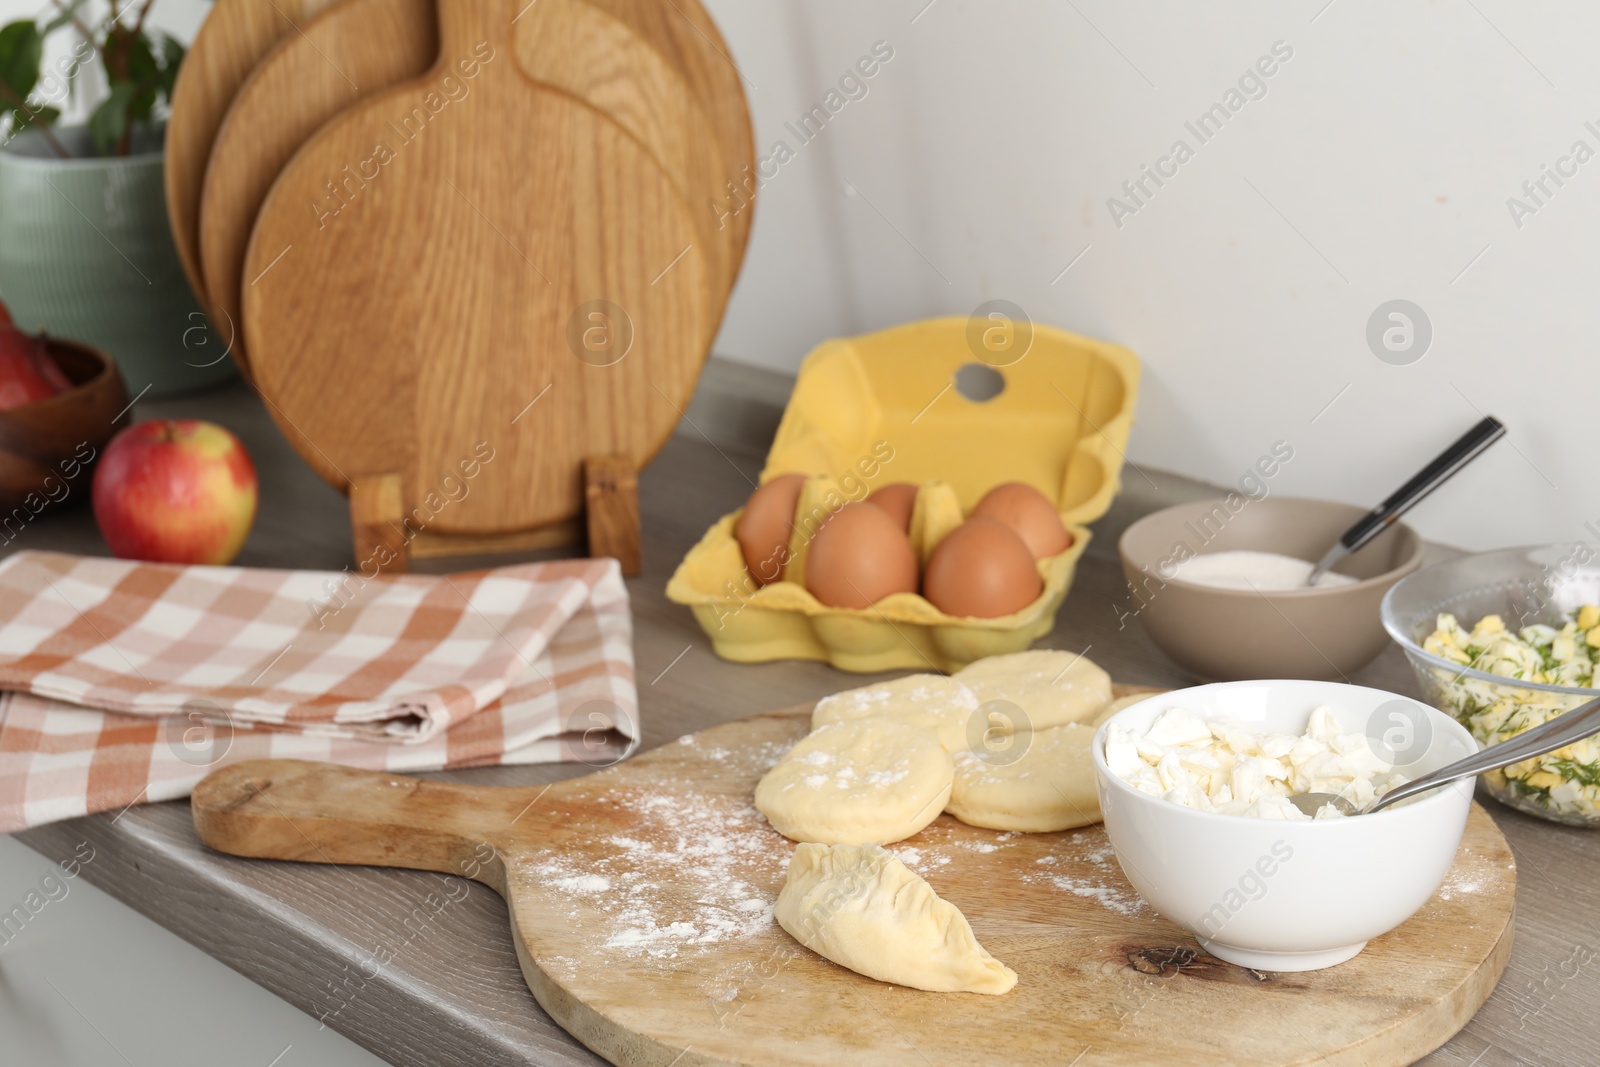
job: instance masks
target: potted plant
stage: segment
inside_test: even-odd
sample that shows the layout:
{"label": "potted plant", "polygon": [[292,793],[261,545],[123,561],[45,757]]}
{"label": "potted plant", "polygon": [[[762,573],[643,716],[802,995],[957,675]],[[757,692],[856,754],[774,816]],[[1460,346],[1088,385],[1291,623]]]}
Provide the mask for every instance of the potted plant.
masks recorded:
{"label": "potted plant", "polygon": [[[183,274],[168,226],[162,179],[163,118],[185,47],[145,25],[153,0],[110,0],[110,15],[93,27],[80,16],[85,0],[54,0],[54,16],[46,22],[19,21],[0,27],[0,263],[0,293],[21,328],[84,341],[113,355],[133,395],[161,396],[211,385],[233,374],[222,343],[206,343],[206,322]],[[82,126],[56,128],[61,109],[91,66],[103,70],[108,89]],[[43,64],[45,38],[62,30],[76,34],[76,48],[47,69]]]}

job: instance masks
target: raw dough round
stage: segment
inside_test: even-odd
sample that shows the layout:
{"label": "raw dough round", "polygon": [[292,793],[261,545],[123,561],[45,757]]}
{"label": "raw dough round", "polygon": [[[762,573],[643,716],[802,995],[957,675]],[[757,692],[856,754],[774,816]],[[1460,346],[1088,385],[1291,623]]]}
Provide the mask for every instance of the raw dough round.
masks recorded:
{"label": "raw dough round", "polygon": [[882,718],[869,718],[822,726],[797,743],[762,779],[755,790],[755,805],[779,832],[796,841],[836,844],[888,844],[916,834],[941,813],[949,797],[955,773],[952,758],[933,732]]}
{"label": "raw dough round", "polygon": [[1112,699],[1111,679],[1106,672],[1082,655],[1058,650],[1032,650],[1023,652],[980,659],[957,673],[954,678],[968,686],[977,696],[981,704],[994,700],[1006,700],[1021,708],[1026,720],[1017,727],[1041,730],[1091,719]]}
{"label": "raw dough round", "polygon": [[870,717],[880,717],[933,731],[951,754],[969,748],[968,732],[971,715],[979,706],[979,699],[966,685],[952,678],[934,674],[916,674],[843,692],[818,700],[812,719],[812,728]]}
{"label": "raw dough round", "polygon": [[773,912],[778,923],[804,946],[836,963],[874,979],[925,990],[1004,994],[1016,985],[1017,975],[980,946],[965,916],[890,852],[875,846],[801,844],[794,854]]}
{"label": "raw dough round", "polygon": [[946,811],[969,825],[1005,831],[1050,832],[1088,825],[1101,820],[1090,744],[1096,729],[1087,725],[1073,724],[1015,735],[1011,740],[1021,747],[1022,755],[999,754],[991,760],[983,750],[960,753],[955,758],[955,781]]}
{"label": "raw dough round", "polygon": [[1099,712],[1092,721],[1091,725],[1097,728],[1123,709],[1160,694],[1156,692],[1142,692],[1118,698],[1114,700]]}

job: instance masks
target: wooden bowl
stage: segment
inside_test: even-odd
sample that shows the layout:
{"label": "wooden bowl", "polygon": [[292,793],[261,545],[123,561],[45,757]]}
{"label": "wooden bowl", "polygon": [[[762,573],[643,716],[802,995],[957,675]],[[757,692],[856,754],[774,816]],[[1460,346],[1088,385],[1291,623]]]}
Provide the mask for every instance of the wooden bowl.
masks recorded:
{"label": "wooden bowl", "polygon": [[88,500],[93,466],[112,436],[132,420],[127,388],[115,364],[103,352],[82,344],[52,339],[48,341],[48,352],[74,386],[70,390],[41,401],[0,413],[0,539],[12,539],[33,517],[71,501]]}

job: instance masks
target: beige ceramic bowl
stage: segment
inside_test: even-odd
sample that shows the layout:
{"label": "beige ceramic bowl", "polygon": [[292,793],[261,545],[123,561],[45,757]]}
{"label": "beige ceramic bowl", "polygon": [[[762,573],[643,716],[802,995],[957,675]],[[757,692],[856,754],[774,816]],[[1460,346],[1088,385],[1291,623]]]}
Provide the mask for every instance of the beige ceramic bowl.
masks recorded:
{"label": "beige ceramic bowl", "polygon": [[1390,587],[1421,566],[1423,542],[1412,528],[1397,522],[1334,569],[1359,580],[1353,584],[1278,592],[1223,589],[1172,578],[1177,564],[1188,555],[1241,550],[1275,552],[1315,562],[1366,510],[1357,506],[1307,499],[1273,497],[1253,501],[1234,496],[1179,505],[1148,515],[1125,530],[1118,546],[1130,588],[1117,610],[1125,625],[1135,616],[1165,654],[1201,678],[1213,680],[1276,678],[1346,680],[1383,650],[1389,640],[1380,620],[1380,603]]}

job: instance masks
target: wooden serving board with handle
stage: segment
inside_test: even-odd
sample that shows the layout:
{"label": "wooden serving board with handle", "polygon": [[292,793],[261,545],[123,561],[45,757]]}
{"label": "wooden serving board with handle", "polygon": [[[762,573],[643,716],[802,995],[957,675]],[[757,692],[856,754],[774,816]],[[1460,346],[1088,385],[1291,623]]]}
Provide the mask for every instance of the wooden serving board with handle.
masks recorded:
{"label": "wooden serving board with handle", "polygon": [[[295,33],[297,26],[338,0],[216,0],[185,56],[174,88],[164,140],[164,185],[169,221],[183,268],[193,290],[214,320],[221,320],[207,294],[200,256],[200,214],[203,183],[215,138],[235,94],[258,62],[285,36]],[[238,337],[238,321],[213,321],[213,325],[231,340]]]}
{"label": "wooden serving board with handle", "polygon": [[[322,125],[356,102],[426,73],[439,56],[434,0],[342,0],[278,43],[239,89],[216,138],[205,175],[200,218],[200,252],[206,288],[221,319],[239,322],[244,262],[251,229],[271,185],[295,153]],[[617,19],[584,0],[542,0],[515,19],[516,58],[524,71],[536,80],[576,96],[611,117],[649,150],[690,205],[716,198],[728,172],[705,111],[669,61]],[[704,256],[717,317],[728,296],[740,249],[733,227],[718,228],[711,211],[690,211],[699,236],[689,254]],[[236,342],[233,355],[248,363],[242,344]]]}
{"label": "wooden serving board with handle", "polygon": [[[367,98],[322,127],[281,173],[258,215],[244,271],[244,334],[257,384],[270,411],[315,471],[354,494],[381,485],[396,529],[422,506],[428,531],[451,535],[510,534],[569,521],[584,512],[584,461],[619,456],[637,470],[664,444],[689,400],[714,327],[705,261],[687,253],[699,239],[684,200],[651,155],[616,123],[580,100],[532,80],[516,61],[511,0],[440,0],[440,60],[424,77]],[[466,493],[447,502],[440,484],[460,485],[459,464],[485,455]]]}
{"label": "wooden serving board with handle", "polygon": [[1453,1036],[1490,994],[1509,957],[1516,888],[1511,849],[1484,811],[1475,806],[1454,866],[1440,890],[1415,916],[1348,963],[1319,973],[1275,974],[1244,969],[1202,954],[1192,936],[1153,913],[1123,878],[1100,827],[1051,834],[997,834],[944,817],[893,849],[968,917],[981,944],[1020,975],[1007,996],[930,993],[874,982],[802,949],[769,918],[792,847],[750,807],[757,779],[809,728],[809,706],[716,726],[582,778],[534,788],[469,787],[298,761],[243,762],[212,773],[193,793],[194,824],[206,845],[243,857],[426,869],[476,878],[505,897],[520,966],[538,1003],[579,1040],[614,1063],[668,1065],[998,1064],[1381,1065],[1410,1063]]}
{"label": "wooden serving board with handle", "polygon": [[714,303],[713,316],[718,322],[733,284],[747,231],[719,223],[719,218],[704,206],[716,200],[731,172],[706,111],[670,60],[627,24],[588,0],[541,0],[516,19],[516,56],[524,71],[537,80],[570,93],[607,114],[644,145],[667,172],[686,201],[699,238],[689,254],[704,256]]}
{"label": "wooden serving board with handle", "polygon": [[757,183],[754,133],[744,88],[744,79],[716,25],[699,0],[586,0],[628,26],[673,65],[705,108],[726,170],[711,200],[690,204],[695,212],[708,214],[718,228],[728,230],[736,247],[735,269],[744,254],[753,221]]}
{"label": "wooden serving board with handle", "polygon": [[[343,0],[290,32],[261,60],[239,88],[216,135],[205,171],[200,205],[198,243],[202,273],[214,316],[236,324],[241,316],[241,275],[252,225],[272,183],[291,157],[320,126],[363,97],[424,74],[438,57],[437,25],[432,0]],[[248,368],[248,354],[236,339],[233,354]]]}

